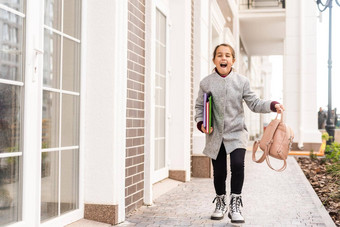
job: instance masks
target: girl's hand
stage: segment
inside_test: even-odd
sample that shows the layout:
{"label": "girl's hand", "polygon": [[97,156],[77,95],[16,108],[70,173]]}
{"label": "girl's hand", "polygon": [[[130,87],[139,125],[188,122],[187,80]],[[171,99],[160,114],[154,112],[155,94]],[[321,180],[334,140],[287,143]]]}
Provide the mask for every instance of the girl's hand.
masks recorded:
{"label": "girl's hand", "polygon": [[275,104],[275,106],[277,113],[280,113],[284,111],[285,110],[283,104]]}
{"label": "girl's hand", "polygon": [[201,128],[201,129],[205,134],[209,134],[212,133],[213,129],[213,127],[211,127],[211,129],[210,133],[207,132],[204,127],[202,123]]}

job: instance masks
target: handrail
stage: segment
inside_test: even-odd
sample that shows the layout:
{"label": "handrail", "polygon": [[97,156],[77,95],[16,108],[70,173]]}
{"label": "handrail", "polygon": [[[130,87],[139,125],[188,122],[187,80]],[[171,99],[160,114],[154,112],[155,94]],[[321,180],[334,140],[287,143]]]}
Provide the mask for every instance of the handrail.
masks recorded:
{"label": "handrail", "polygon": [[240,1],[239,5],[240,9],[255,9],[272,8],[285,8],[285,0],[240,0]]}

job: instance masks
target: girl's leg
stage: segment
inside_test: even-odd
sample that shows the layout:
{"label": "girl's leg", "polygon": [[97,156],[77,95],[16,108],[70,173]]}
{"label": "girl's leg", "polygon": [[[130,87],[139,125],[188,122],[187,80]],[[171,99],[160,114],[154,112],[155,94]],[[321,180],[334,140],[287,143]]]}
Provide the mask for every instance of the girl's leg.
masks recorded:
{"label": "girl's leg", "polygon": [[239,148],[234,150],[234,151],[230,153],[230,158],[231,178],[231,194],[241,194],[244,180],[244,164],[245,154],[246,150],[242,148]]}
{"label": "girl's leg", "polygon": [[212,159],[213,169],[214,183],[215,191],[217,195],[225,195],[226,193],[226,183],[227,171],[226,166],[227,164],[225,147],[224,146],[222,142],[219,153],[216,159],[217,160]]}
{"label": "girl's leg", "polygon": [[241,194],[244,180],[244,167],[245,149],[237,149],[230,153],[231,180],[231,195],[229,207],[230,209],[228,215],[228,216],[231,220],[232,223],[244,223],[245,221],[243,217],[241,212],[240,207],[243,206]]}
{"label": "girl's leg", "polygon": [[223,219],[224,215],[227,211],[225,193],[226,195],[226,178],[227,174],[226,165],[226,152],[223,144],[222,142],[221,147],[219,153],[215,161],[212,158],[213,170],[214,180],[214,184],[216,195],[212,203],[216,202],[216,206],[214,211],[211,216],[211,219],[215,220],[219,220]]}

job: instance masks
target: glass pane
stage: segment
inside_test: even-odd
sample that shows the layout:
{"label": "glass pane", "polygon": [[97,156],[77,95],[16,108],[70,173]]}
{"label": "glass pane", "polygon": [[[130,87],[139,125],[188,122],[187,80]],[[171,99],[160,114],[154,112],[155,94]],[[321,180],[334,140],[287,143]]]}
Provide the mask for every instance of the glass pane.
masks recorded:
{"label": "glass pane", "polygon": [[80,44],[64,37],[63,42],[63,61],[62,59],[63,65],[62,72],[63,74],[62,81],[62,89],[70,91],[79,92],[79,88],[80,60]]}
{"label": "glass pane", "polygon": [[159,17],[160,19],[160,14],[159,10],[156,10],[156,40],[160,41],[158,40],[160,40],[160,21]]}
{"label": "glass pane", "polygon": [[160,12],[159,19],[159,40],[164,46],[166,43],[166,17],[161,13]]}
{"label": "glass pane", "polygon": [[22,115],[20,107],[21,101],[21,87],[15,86],[14,85],[0,84],[0,153],[12,152],[16,152],[21,151],[21,145],[20,143],[22,134],[21,129],[21,123]]}
{"label": "glass pane", "polygon": [[[159,87],[156,87],[155,90],[155,105],[160,105],[160,95],[161,91]],[[159,76],[156,76],[156,78],[159,78]]]}
{"label": "glass pane", "polygon": [[43,78],[43,84],[45,87],[49,87],[59,89],[60,73],[60,58],[61,40],[60,35],[58,35],[46,29],[45,28],[44,39],[44,57]]}
{"label": "glass pane", "polygon": [[60,200],[61,198],[60,204],[61,214],[78,208],[78,175],[79,169],[78,171],[79,165],[78,150],[66,150],[61,152],[61,170]]}
{"label": "glass pane", "polygon": [[161,107],[156,107],[155,110],[155,138],[164,137],[165,137],[165,109]]}
{"label": "glass pane", "polygon": [[[165,76],[160,76],[159,80],[160,84],[159,85],[162,89],[163,94],[164,92],[163,96],[164,96],[166,88],[165,85],[166,85],[165,82],[166,81]],[[163,100],[162,105],[165,106],[165,97],[161,100]]]}
{"label": "glass pane", "polygon": [[48,148],[59,147],[59,101],[60,103],[59,97],[59,93],[52,92],[48,91],[43,91],[43,96],[42,119],[42,148]]}
{"label": "glass pane", "polygon": [[154,165],[154,169],[157,170],[159,169],[158,161],[159,157],[159,151],[158,153],[159,148],[158,147],[159,145],[158,140],[155,140],[155,152],[154,156],[155,154]]}
{"label": "glass pane", "polygon": [[0,9],[0,78],[5,79],[19,81],[23,81],[22,68],[23,70],[22,53],[23,20],[22,18],[4,10]]}
{"label": "glass pane", "polygon": [[21,157],[10,157],[8,158],[4,158],[0,159],[0,224],[1,226],[15,222],[20,221],[21,219],[21,206],[22,202],[21,191],[21,177],[20,179],[21,171]]}
{"label": "glass pane", "polygon": [[17,11],[24,13],[23,2],[22,0],[0,0],[0,4],[3,4]]}
{"label": "glass pane", "polygon": [[155,94],[155,104],[158,106],[164,106],[164,92],[159,86],[157,89],[156,87]]}
{"label": "glass pane", "polygon": [[166,50],[165,46],[160,46],[159,54],[160,68],[159,66],[160,70],[160,73],[163,75],[165,75],[166,71]]}
{"label": "glass pane", "polygon": [[63,32],[78,39],[80,39],[80,32],[81,10],[80,0],[66,0],[68,1],[64,1],[64,13],[63,18],[64,16],[63,23]]}
{"label": "glass pane", "polygon": [[55,29],[60,31],[61,29],[61,12],[62,14],[61,6],[62,0],[45,0],[45,7],[44,24]]}
{"label": "glass pane", "polygon": [[165,106],[165,80],[164,76],[158,76],[160,75],[156,76],[156,88],[155,92],[156,100],[156,105],[163,106]]}
{"label": "glass pane", "polygon": [[156,68],[155,72],[158,73],[160,73],[160,45],[156,40]]}
{"label": "glass pane", "polygon": [[41,221],[47,220],[52,217],[58,216],[58,194],[59,164],[58,151],[54,152],[42,152],[41,177]]}
{"label": "glass pane", "polygon": [[63,94],[62,101],[62,118],[61,139],[61,145],[62,147],[67,146],[72,146],[79,145],[79,96],[78,96]]}
{"label": "glass pane", "polygon": [[165,167],[165,139],[160,139],[155,141],[155,170],[157,170]]}

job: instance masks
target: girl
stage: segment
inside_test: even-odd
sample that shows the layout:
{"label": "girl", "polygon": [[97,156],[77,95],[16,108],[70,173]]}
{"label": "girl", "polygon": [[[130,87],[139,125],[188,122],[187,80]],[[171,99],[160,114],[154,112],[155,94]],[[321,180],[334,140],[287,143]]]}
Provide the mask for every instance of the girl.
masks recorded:
{"label": "girl", "polygon": [[[222,219],[227,210],[226,205],[226,188],[225,190],[227,172],[226,165],[226,155],[230,153],[231,182],[230,199],[228,218],[229,217],[232,223],[244,223],[244,219],[240,210],[240,206],[243,206],[241,195],[244,178],[244,161],[246,149],[248,142],[248,134],[244,118],[243,99],[251,111],[259,113],[280,112],[284,110],[283,104],[273,101],[260,100],[251,90],[248,78],[232,71],[232,66],[235,61],[235,51],[229,44],[221,44],[215,47],[213,55],[213,61],[216,67],[213,73],[206,77],[201,82],[195,107],[196,113],[195,119],[199,130],[206,134],[206,144],[203,153],[212,159],[214,181],[214,185],[216,196],[212,203],[216,202],[216,206],[215,210],[211,216],[211,219],[218,220]],[[204,93],[211,93],[213,101],[212,109],[213,117],[212,115],[214,128],[208,133],[203,126]]]}

